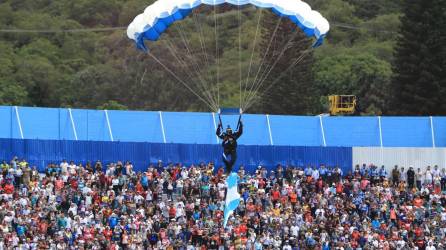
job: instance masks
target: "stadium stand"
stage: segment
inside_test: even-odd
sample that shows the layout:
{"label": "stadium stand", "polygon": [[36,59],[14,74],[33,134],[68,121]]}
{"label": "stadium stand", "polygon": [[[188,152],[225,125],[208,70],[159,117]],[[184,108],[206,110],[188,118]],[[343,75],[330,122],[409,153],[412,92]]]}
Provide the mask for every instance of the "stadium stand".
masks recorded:
{"label": "stadium stand", "polygon": [[353,173],[343,177],[338,168],[302,168],[279,166],[273,169],[259,168],[250,173],[241,168],[238,172],[240,204],[229,219],[226,228],[222,227],[225,193],[223,169],[216,169],[211,163],[193,166],[157,164],[152,165],[140,172],[134,170],[131,163],[118,161],[107,165],[93,160],[90,164],[85,165],[64,161],[49,165],[41,175],[23,159],[15,159],[1,163],[0,188],[0,249],[102,249],[111,250],[132,249],[199,250],[247,249],[252,250],[275,249],[289,250],[298,249],[424,249],[429,250],[444,249],[446,233],[446,171],[437,167],[415,172],[399,169],[387,172],[373,165],[358,166]]}

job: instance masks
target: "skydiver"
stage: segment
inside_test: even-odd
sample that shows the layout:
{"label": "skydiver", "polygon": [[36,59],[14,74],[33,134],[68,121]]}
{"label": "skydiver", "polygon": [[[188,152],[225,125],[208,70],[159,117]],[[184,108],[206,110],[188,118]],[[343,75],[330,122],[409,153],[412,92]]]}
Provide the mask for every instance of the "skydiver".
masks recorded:
{"label": "skydiver", "polygon": [[234,164],[235,164],[237,157],[237,139],[242,135],[243,131],[243,125],[241,121],[239,119],[238,129],[234,134],[230,126],[227,127],[226,132],[222,133],[223,127],[224,126],[220,123],[217,129],[216,133],[219,138],[222,139],[222,146],[224,150],[223,155],[223,163],[224,161],[226,167],[226,171],[228,175],[231,173]]}

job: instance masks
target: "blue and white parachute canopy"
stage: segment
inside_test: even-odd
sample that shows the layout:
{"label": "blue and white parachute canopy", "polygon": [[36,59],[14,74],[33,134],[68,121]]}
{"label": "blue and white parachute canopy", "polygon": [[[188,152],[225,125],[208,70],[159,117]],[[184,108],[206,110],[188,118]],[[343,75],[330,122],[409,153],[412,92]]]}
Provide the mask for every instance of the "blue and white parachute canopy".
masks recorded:
{"label": "blue and white parachute canopy", "polygon": [[226,3],[238,6],[251,4],[259,8],[272,9],[273,12],[280,16],[289,18],[294,23],[305,32],[308,37],[313,37],[317,40],[314,47],[321,45],[325,36],[329,30],[329,23],[319,12],[312,10],[308,4],[300,0],[159,0],[146,8],[144,13],[138,15],[128,27],[127,32],[128,37],[136,42],[137,47],[146,51],[147,49],[143,41],[147,40],[154,41],[158,40],[162,33],[164,33],[169,26],[176,21],[181,20],[188,16],[194,9],[202,5],[218,5]]}

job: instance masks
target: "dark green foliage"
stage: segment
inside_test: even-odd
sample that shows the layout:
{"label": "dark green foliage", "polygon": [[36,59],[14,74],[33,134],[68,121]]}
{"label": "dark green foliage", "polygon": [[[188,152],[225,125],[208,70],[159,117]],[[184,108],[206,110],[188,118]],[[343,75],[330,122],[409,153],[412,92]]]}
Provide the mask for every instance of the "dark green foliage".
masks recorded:
{"label": "dark green foliage", "polygon": [[97,109],[104,110],[127,110],[128,108],[124,105],[121,104],[116,101],[112,100],[111,100],[99,106],[98,105]]}
{"label": "dark green foliage", "polygon": [[390,66],[387,62],[383,61],[368,53],[352,56],[353,55],[339,55],[325,58],[317,62],[318,71],[315,76],[315,83],[322,96],[326,96],[332,94],[342,94],[349,93],[357,96],[358,102],[357,110],[360,114],[375,115],[379,115],[384,112],[387,104],[387,99],[388,95],[387,91],[389,87],[391,76]]}
{"label": "dark green foliage", "polygon": [[316,89],[313,83],[313,74],[312,69],[314,60],[311,40],[307,38],[301,30],[296,30],[294,25],[288,20],[283,19],[278,21],[277,17],[273,13],[268,13],[263,20],[264,33],[261,45],[261,56],[266,59],[261,71],[263,73],[260,78],[263,84],[260,91],[263,95],[259,95],[259,111],[263,113],[282,114],[312,114],[318,106],[318,101]]}
{"label": "dark green foliage", "polygon": [[[128,39],[124,30],[103,32],[11,33],[0,32],[0,105],[18,105],[86,108],[207,111],[210,109],[146,54],[136,50],[133,42]],[[331,24],[331,30],[324,45],[308,54],[301,63],[285,72],[291,61],[299,56],[312,43],[300,35],[293,38],[291,45],[265,80],[264,86],[268,86],[280,77],[274,88],[268,90],[261,88],[259,92],[267,95],[255,95],[257,102],[248,112],[288,113],[313,114],[326,111],[323,106],[328,94],[358,94],[361,113],[374,114],[386,113],[387,102],[390,98],[389,84],[392,73],[393,51],[398,35],[400,1],[375,0],[308,0],[309,4],[328,18]],[[215,45],[214,12],[212,7],[202,7],[184,21],[174,24],[158,42],[148,44],[156,56],[179,76],[203,95],[205,89],[214,95],[217,90],[217,81],[221,97],[220,106],[238,106],[240,102],[239,83],[248,88],[255,79],[255,72],[259,68],[265,48],[261,49],[275,24],[262,23],[261,36],[255,41],[258,11],[251,7],[240,8],[223,5],[217,8],[218,18],[217,44]],[[407,46],[401,39],[394,67],[399,74],[395,79],[414,81],[416,85],[394,86],[402,91],[394,95],[402,105],[393,105],[395,113],[414,113],[444,113],[444,80],[444,43],[444,29],[431,32],[432,26],[444,27],[444,0],[428,0],[425,5],[434,5],[422,15],[423,21],[410,28],[423,35],[417,35]],[[0,2],[0,29],[55,30],[127,26],[137,14],[141,13],[154,0],[6,0]],[[289,39],[292,25],[283,21],[266,62],[266,66],[271,66]],[[402,100],[415,91],[419,93],[417,101],[428,103],[425,109],[404,104]],[[413,61],[422,63],[410,77],[399,65]],[[167,42],[171,43],[175,51],[186,63],[185,67],[174,58],[168,49]],[[400,57],[406,51],[423,54],[423,60]],[[276,22],[279,18],[270,14],[269,22]],[[433,33],[429,39],[420,39],[428,33]],[[427,101],[430,92],[439,93]],[[201,24],[202,34],[198,30],[197,21]],[[205,86],[200,84],[199,77],[204,79]],[[242,26],[239,31],[239,12]],[[198,68],[199,72],[195,74],[194,65]],[[201,46],[201,38],[205,45]]]}
{"label": "dark green foliage", "polygon": [[379,15],[393,13],[397,12],[400,10],[403,0],[391,0],[393,1],[385,0],[349,0],[347,1],[355,7],[355,13],[359,18],[368,19],[374,18]]}
{"label": "dark green foliage", "polygon": [[404,15],[402,19],[401,35],[397,44],[394,66],[395,75],[392,86],[393,94],[392,110],[394,114],[417,115],[425,115],[430,114],[435,115],[446,114],[446,103],[444,99],[446,91],[446,1],[442,0],[414,0],[412,1],[405,1],[404,8]]}

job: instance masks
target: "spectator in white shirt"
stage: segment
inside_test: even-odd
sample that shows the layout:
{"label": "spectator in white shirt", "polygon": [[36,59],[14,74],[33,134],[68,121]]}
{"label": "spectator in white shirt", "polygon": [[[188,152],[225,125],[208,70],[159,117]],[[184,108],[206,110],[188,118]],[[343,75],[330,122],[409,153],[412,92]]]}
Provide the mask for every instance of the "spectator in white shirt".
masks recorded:
{"label": "spectator in white shirt", "polygon": [[404,169],[404,167],[401,167],[400,172],[400,181],[407,182],[407,175]]}
{"label": "spectator in white shirt", "polygon": [[435,165],[433,170],[432,171],[433,178],[437,178],[440,177],[440,170],[439,170],[437,165]]}
{"label": "spectator in white shirt", "polygon": [[432,184],[433,179],[433,175],[431,170],[429,165],[427,168],[427,169],[424,174],[425,184]]}
{"label": "spectator in white shirt", "polygon": [[77,167],[74,163],[72,160],[68,166],[68,172],[72,175],[76,173]]}
{"label": "spectator in white shirt", "polygon": [[66,160],[63,160],[62,163],[60,163],[61,172],[63,173],[67,173],[68,171],[68,166],[69,166]]}
{"label": "spectator in white shirt", "polygon": [[319,172],[319,170],[314,167],[312,172],[312,176],[313,180],[318,180],[320,175]]}

